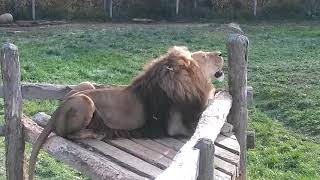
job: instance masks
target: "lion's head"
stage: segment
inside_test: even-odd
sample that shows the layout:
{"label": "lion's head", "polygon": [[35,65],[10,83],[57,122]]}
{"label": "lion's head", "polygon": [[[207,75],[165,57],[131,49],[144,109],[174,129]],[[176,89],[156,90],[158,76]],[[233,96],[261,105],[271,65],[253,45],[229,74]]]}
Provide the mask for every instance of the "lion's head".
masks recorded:
{"label": "lion's head", "polygon": [[222,53],[219,51],[210,52],[202,51],[196,51],[191,54],[192,58],[198,63],[202,70],[202,71],[207,78],[212,81],[215,80],[219,80],[219,81],[223,80],[224,74],[222,68],[223,70],[223,65],[224,59],[223,61]]}

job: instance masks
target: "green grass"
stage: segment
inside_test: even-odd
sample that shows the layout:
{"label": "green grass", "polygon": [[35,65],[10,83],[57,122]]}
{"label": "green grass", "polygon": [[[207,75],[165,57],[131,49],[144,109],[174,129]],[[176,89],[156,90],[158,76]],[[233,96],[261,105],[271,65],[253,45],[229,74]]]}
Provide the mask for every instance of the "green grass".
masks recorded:
{"label": "green grass", "polygon": [[[248,153],[248,170],[250,179],[317,179],[320,175],[320,80],[320,24],[316,22],[296,23],[281,22],[277,23],[242,24],[243,28],[250,40],[249,62],[248,75],[249,84],[254,87],[255,101],[255,106],[250,109],[249,118],[251,129],[255,129],[257,137],[257,147]],[[22,81],[73,84],[86,81],[109,84],[127,84],[139,71],[146,61],[165,52],[167,48],[173,45],[186,45],[192,50],[220,50],[225,53],[224,33],[219,31],[220,24],[162,24],[158,25],[94,24],[73,24],[42,29],[34,28],[18,33],[8,33],[6,29],[0,29],[0,43],[7,41],[13,42],[19,47],[22,77]],[[75,171],[62,165],[46,154],[42,152],[37,167],[37,174],[40,179],[68,179],[85,178]],[[24,112],[29,115],[42,111],[50,113],[55,109],[58,103],[54,101],[24,101]],[[4,164],[0,167],[0,177],[4,178],[5,173]],[[4,145],[0,142],[0,151],[4,152]],[[28,146],[27,153],[31,150]],[[3,161],[4,156],[0,156]]]}

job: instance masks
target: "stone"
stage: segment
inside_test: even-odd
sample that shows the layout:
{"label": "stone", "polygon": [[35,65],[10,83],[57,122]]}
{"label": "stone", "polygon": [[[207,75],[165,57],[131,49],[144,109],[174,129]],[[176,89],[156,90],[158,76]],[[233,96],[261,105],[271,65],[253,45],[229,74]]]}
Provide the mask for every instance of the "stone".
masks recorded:
{"label": "stone", "polygon": [[47,124],[51,118],[51,116],[46,114],[47,113],[41,112],[39,112],[35,114],[32,118],[33,122],[34,121],[39,125],[43,127],[47,125]]}
{"label": "stone", "polygon": [[13,17],[10,13],[6,13],[1,15],[0,16],[0,24],[8,24],[13,23]]}

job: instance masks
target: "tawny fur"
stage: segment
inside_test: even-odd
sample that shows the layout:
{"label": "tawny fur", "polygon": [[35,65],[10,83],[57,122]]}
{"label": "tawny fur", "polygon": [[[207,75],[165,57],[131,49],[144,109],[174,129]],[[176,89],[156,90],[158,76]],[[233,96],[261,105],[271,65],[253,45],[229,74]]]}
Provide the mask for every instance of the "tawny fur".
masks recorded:
{"label": "tawny fur", "polygon": [[[211,83],[214,78],[214,74],[222,69],[223,64],[223,60],[220,52],[206,52],[200,51],[191,53],[184,47],[174,47],[169,50],[167,54],[159,58],[154,60],[144,67],[144,72],[135,78],[130,85],[126,86],[110,88],[106,88],[87,83],[81,84],[68,94],[66,98],[54,113],[48,124],[38,138],[35,144],[30,158],[29,173],[29,178],[32,180],[38,152],[45,141],[50,132],[54,131],[57,135],[73,139],[82,138],[98,138],[110,132],[132,132],[132,135],[137,130],[145,136],[152,137],[166,135],[188,135],[192,134],[198,122],[199,117],[204,108],[211,93],[214,93],[214,89]],[[186,127],[181,131],[168,127],[176,123],[168,123],[168,121],[176,122]]]}

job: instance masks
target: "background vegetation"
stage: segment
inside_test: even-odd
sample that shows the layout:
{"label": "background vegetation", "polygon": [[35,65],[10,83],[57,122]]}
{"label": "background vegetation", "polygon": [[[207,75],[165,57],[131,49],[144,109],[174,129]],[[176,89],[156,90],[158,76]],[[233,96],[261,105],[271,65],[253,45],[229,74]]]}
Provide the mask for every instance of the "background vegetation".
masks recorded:
{"label": "background vegetation", "polygon": [[[255,105],[251,107],[249,115],[250,128],[256,130],[257,142],[257,147],[249,151],[248,160],[249,179],[316,179],[320,177],[320,101],[320,79],[320,22],[314,22],[295,23],[283,22],[280,23],[248,23],[241,25],[250,40],[249,63],[249,84],[254,87],[255,99]],[[209,50],[220,50],[226,54],[223,30],[219,24],[160,24],[156,25],[96,24],[70,24],[72,25],[54,26],[42,28],[37,27],[22,29],[14,33],[13,29],[0,28],[0,44],[7,41],[13,42],[19,47],[23,81],[70,84],[74,84],[84,81],[90,81],[108,84],[127,84],[138,72],[146,61],[165,52],[167,48],[173,45],[186,45],[192,50],[204,49]],[[47,154],[42,152],[38,164],[36,173],[40,179],[86,179],[77,172],[56,161]],[[24,112],[30,116],[40,111],[51,113],[56,107],[58,103],[54,101],[24,101]],[[1,139],[0,147],[2,164],[0,170],[0,179],[5,178],[4,159],[4,143]],[[3,115],[3,101],[0,106],[1,117]],[[26,151],[30,152],[29,145]]]}
{"label": "background vegetation", "polygon": [[[253,4],[253,0],[197,0],[197,8],[194,8],[194,0],[180,0],[180,12],[179,16],[175,16],[175,0],[113,0],[113,4],[114,20],[126,20],[138,17],[143,18],[147,18],[171,20],[193,20],[201,18],[205,20],[226,18],[231,19],[245,19],[252,18]],[[37,17],[40,19],[93,20],[97,21],[108,20],[108,14],[103,9],[103,0],[42,0],[36,2]],[[264,19],[299,18],[319,18],[320,14],[320,0],[257,0],[257,18]],[[0,14],[7,12],[12,12],[17,19],[31,19],[31,0],[0,0]]]}

